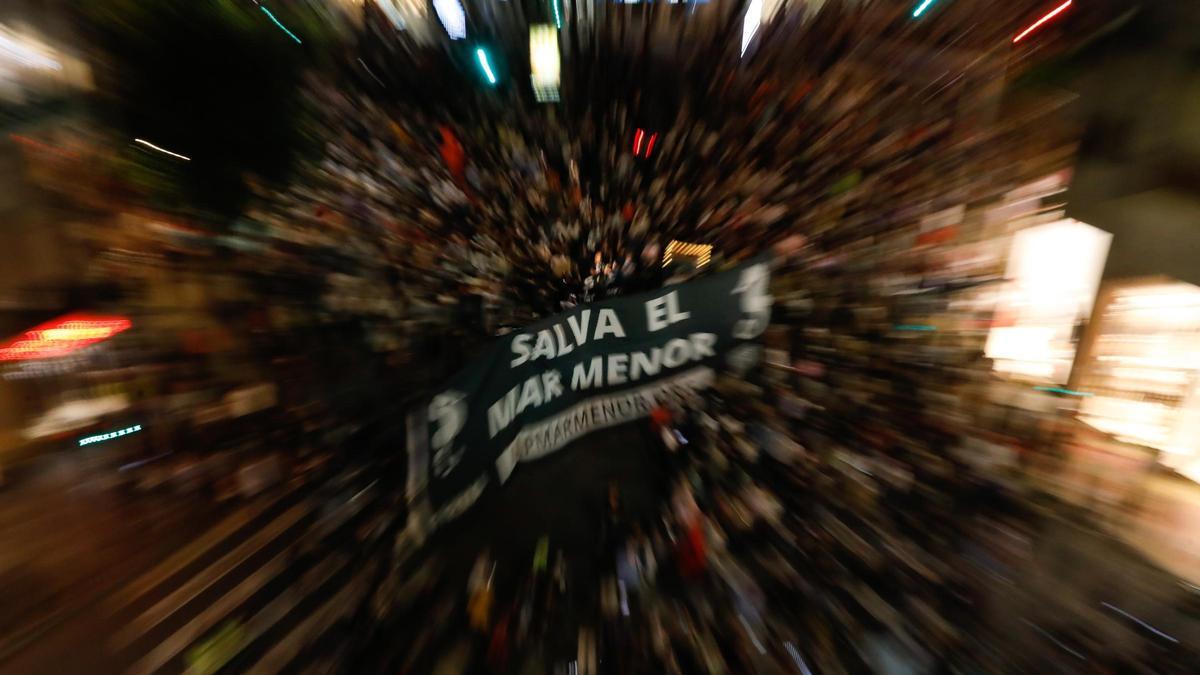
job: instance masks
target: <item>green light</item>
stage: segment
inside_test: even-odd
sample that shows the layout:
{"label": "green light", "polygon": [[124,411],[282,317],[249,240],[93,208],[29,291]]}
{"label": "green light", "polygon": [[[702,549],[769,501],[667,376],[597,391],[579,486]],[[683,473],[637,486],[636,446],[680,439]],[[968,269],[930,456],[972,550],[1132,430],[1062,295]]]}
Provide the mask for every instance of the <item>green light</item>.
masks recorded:
{"label": "green light", "polygon": [[1033,388],[1038,391],[1048,392],[1080,397],[1090,397],[1094,395],[1092,393],[1076,391],[1059,387],[1037,386]]}
{"label": "green light", "polygon": [[282,30],[290,37],[299,44],[302,44],[302,41],[276,18],[268,8],[260,5],[260,9]]}
{"label": "green light", "polygon": [[932,5],[935,0],[923,0],[913,11],[911,15],[914,18],[918,18],[928,7]]}
{"label": "green light", "polygon": [[115,431],[83,438],[77,442],[80,447],[91,444],[105,441],[139,432],[142,428],[140,424]]}
{"label": "green light", "polygon": [[490,65],[487,53],[483,48],[477,48],[476,53],[477,58],[490,84],[495,85],[497,81],[496,77]]}
{"label": "green light", "polygon": [[558,4],[558,0],[551,0],[552,5],[554,13],[556,27],[561,30],[562,24]]}
{"label": "green light", "polygon": [[895,330],[902,331],[931,332],[936,331],[936,327],[931,325],[915,324],[901,324],[894,327]]}

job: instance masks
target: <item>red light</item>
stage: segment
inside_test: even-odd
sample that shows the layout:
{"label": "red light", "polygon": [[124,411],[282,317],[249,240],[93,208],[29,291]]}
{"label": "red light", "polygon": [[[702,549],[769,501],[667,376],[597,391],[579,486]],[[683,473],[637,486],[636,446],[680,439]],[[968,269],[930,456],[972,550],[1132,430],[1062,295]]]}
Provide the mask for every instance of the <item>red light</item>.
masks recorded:
{"label": "red light", "polygon": [[1064,3],[1048,13],[1028,27],[1023,31],[1013,38],[1012,42],[1016,43],[1045,23],[1065,10],[1072,4],[1072,0],[1067,0]]}
{"label": "red light", "polygon": [[68,354],[95,343],[104,341],[131,327],[132,323],[128,318],[117,316],[70,314],[39,325],[0,345],[0,361],[16,361],[58,357]]}
{"label": "red light", "polygon": [[35,150],[45,152],[67,158],[73,159],[77,157],[76,153],[43,143],[23,135],[15,133],[10,133],[10,139],[17,143]]}
{"label": "red light", "polygon": [[639,155],[641,151],[641,147],[644,135],[644,131],[639,128],[636,132],[634,141],[633,152],[635,156]]}
{"label": "red light", "polygon": [[650,137],[649,141],[647,145],[646,153],[645,157],[649,158],[651,154],[655,144],[658,134],[659,133],[653,133]]}

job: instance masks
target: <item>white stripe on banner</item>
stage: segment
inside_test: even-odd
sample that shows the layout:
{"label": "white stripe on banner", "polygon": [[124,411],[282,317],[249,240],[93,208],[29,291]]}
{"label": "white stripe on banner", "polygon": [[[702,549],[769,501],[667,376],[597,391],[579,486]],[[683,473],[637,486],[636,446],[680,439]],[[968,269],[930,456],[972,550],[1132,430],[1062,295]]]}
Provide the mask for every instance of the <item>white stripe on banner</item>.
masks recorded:
{"label": "white stripe on banner", "polygon": [[501,483],[505,483],[517,464],[546,456],[585,434],[647,416],[659,401],[678,399],[695,390],[710,387],[715,376],[710,367],[702,366],[644,386],[606,396],[589,398],[552,417],[523,429],[496,460],[496,468]]}

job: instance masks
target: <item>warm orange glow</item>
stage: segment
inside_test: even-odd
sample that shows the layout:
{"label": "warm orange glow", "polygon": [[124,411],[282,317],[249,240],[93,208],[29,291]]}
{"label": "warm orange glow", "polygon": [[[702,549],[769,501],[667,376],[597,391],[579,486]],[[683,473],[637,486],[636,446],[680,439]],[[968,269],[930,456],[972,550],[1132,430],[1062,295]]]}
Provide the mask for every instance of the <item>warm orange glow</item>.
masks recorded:
{"label": "warm orange glow", "polygon": [[125,317],[76,314],[71,314],[39,325],[0,345],[0,361],[16,361],[58,357],[68,354],[95,343],[106,340],[131,327],[131,321]]}

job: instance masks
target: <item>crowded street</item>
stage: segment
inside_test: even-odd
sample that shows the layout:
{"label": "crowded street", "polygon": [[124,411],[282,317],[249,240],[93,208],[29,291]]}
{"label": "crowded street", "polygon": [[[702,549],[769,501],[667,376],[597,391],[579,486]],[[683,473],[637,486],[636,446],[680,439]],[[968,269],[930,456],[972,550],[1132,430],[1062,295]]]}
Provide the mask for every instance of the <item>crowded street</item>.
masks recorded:
{"label": "crowded street", "polygon": [[0,10],[0,240],[7,252],[0,287],[0,673],[767,674],[1194,673],[1200,647],[1200,277],[1191,261],[1200,248],[1195,59],[1200,13],[1188,3],[928,0],[606,2],[577,0],[222,0],[218,2],[16,1]]}

